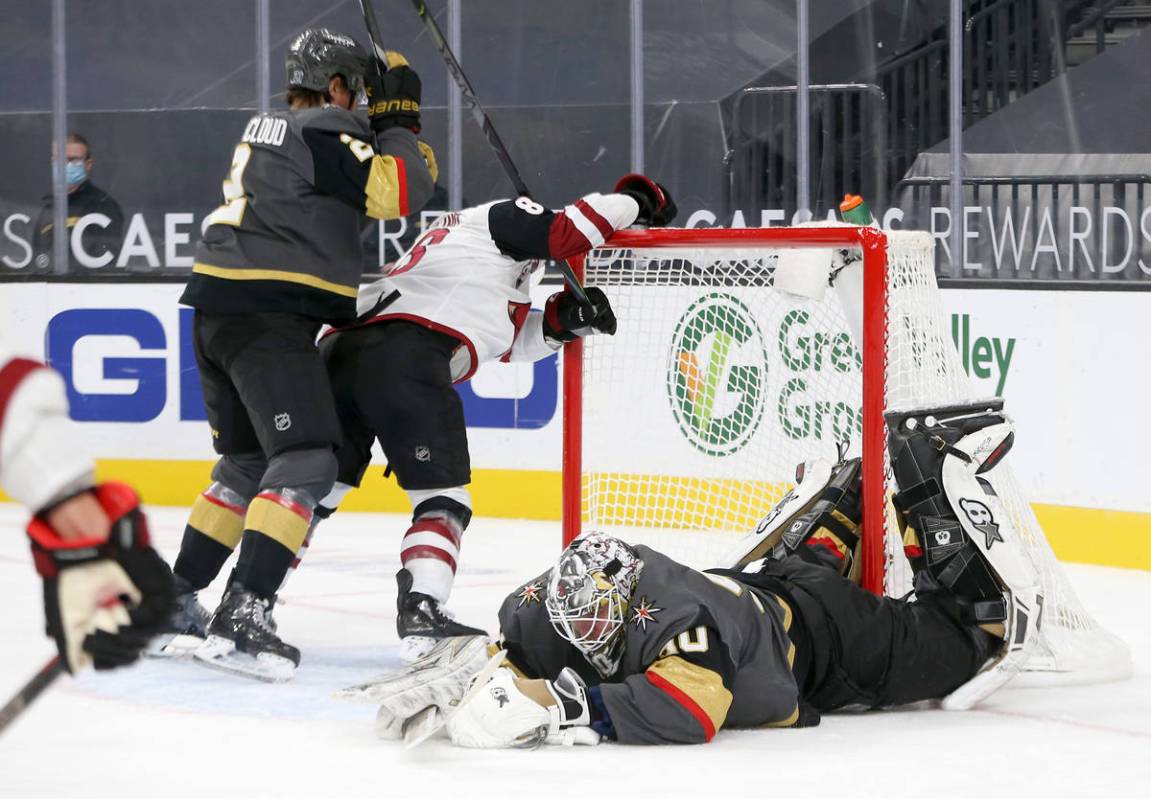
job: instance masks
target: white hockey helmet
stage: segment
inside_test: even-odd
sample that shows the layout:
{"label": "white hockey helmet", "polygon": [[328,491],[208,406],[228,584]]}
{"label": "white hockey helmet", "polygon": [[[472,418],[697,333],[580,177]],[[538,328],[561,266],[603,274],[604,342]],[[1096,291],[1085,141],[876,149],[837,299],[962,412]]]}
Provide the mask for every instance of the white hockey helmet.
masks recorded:
{"label": "white hockey helmet", "polygon": [[601,533],[589,533],[572,542],[550,571],[545,603],[550,621],[557,633],[583,653],[588,660],[604,676],[610,675],[617,668],[623,638],[621,634],[643,564],[635,550],[623,541]]}

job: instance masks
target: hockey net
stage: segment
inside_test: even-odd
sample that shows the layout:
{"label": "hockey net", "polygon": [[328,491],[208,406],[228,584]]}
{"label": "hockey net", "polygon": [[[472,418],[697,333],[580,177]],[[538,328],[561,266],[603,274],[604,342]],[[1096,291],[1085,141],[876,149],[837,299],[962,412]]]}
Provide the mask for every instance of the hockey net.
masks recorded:
{"label": "hockey net", "polygon": [[[718,565],[739,537],[749,532],[794,484],[796,465],[815,457],[835,461],[840,449],[863,458],[864,500],[863,584],[871,590],[901,597],[910,592],[911,574],[888,498],[892,489],[883,412],[978,400],[952,342],[933,269],[934,242],[927,233],[836,227],[623,231],[574,267],[588,286],[600,287],[609,297],[619,322],[615,336],[595,336],[567,345],[564,376],[564,539],[592,528],[652,546],[696,568]],[[1131,671],[1128,647],[1093,621],[1078,600],[1009,468],[1010,458],[994,471],[993,485],[1027,544],[1045,589],[1044,624],[1040,652],[1031,659],[1027,671],[1044,674],[1041,683],[1117,680]],[[802,297],[774,288],[777,270],[827,272],[835,249],[863,263]]]}

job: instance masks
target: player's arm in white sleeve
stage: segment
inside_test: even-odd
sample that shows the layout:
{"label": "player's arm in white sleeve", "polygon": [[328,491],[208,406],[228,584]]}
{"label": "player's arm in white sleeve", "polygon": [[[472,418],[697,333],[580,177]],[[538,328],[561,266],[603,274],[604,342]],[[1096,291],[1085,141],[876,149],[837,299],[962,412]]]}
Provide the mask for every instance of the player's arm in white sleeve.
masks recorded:
{"label": "player's arm in white sleeve", "polygon": [[93,486],[94,470],[91,459],[79,451],[68,415],[68,401],[62,377],[41,362],[0,352],[0,486],[35,514],[27,529],[36,568],[44,583],[43,599],[46,627],[57,646],[64,668],[73,673],[88,666],[106,670],[133,663],[169,615],[173,599],[172,575],[166,563],[152,547],[138,496],[129,486],[113,483]]}
{"label": "player's arm in white sleeve", "polygon": [[[611,194],[590,193],[559,211],[550,211],[526,197],[494,204],[489,211],[489,227],[493,240],[505,255],[521,260],[536,258],[562,259],[584,254],[603,243],[617,230],[636,224],[647,226],[667,226],[678,211],[667,189],[646,176],[633,174],[622,177]],[[534,312],[528,317],[507,358],[512,361],[535,361],[552,354],[565,342],[593,333],[614,334],[617,321],[608,299],[600,289],[591,287],[586,290],[590,304],[579,303],[569,292],[558,292],[549,298],[542,312]]]}
{"label": "player's arm in white sleeve", "polygon": [[35,512],[91,486],[94,480],[93,463],[75,444],[68,413],[68,402],[63,381],[59,374],[41,363],[26,358],[12,358],[0,352],[0,485],[11,497]]}

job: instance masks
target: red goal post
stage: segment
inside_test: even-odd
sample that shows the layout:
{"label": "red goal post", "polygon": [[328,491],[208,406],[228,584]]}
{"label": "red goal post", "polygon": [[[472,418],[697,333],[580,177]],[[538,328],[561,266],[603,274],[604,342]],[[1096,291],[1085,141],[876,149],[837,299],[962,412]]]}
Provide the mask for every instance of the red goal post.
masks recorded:
{"label": "red goal post", "polygon": [[[886,435],[883,417],[885,401],[887,255],[888,235],[872,227],[841,226],[813,227],[728,229],[724,228],[626,230],[617,232],[599,249],[628,250],[703,248],[772,248],[858,248],[863,258],[862,427],[863,530],[885,530],[885,457]],[[584,341],[579,339],[565,345],[563,379],[563,489],[562,530],[565,545],[582,532],[582,518]],[[884,535],[865,535],[862,550],[862,580],[865,587],[877,593],[884,593]],[[569,262],[580,281],[585,279],[585,257]],[[627,335],[626,326],[622,326],[618,335]]]}

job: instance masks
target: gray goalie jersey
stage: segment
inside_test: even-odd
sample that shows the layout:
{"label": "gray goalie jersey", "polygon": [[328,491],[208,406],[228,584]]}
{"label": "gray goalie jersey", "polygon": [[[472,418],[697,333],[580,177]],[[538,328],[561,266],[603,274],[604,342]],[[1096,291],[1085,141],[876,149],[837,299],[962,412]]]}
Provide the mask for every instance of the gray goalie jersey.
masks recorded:
{"label": "gray goalie jersey", "polygon": [[577,650],[557,634],[549,622],[545,605],[547,572],[519,588],[505,599],[499,614],[503,643],[512,665],[528,677],[554,679],[566,665],[576,670],[601,697],[618,740],[625,743],[696,743],[710,740],[721,727],[792,726],[799,718],[799,693],[792,670],[796,650],[788,635],[793,611],[772,593],[745,585],[727,576],[694,571],[649,548],[635,547],[644,565],[627,614],[623,659],[615,674],[603,679]]}

